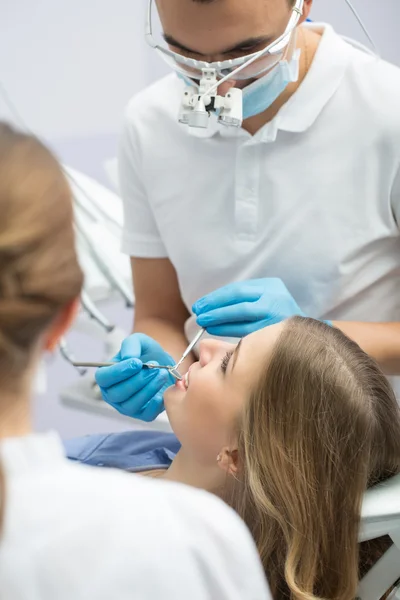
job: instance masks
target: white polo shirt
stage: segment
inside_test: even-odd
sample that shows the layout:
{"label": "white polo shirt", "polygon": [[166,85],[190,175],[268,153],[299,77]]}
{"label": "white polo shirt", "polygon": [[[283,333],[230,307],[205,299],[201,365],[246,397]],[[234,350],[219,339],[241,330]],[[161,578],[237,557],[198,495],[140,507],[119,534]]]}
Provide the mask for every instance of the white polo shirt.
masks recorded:
{"label": "white polo shirt", "polygon": [[66,460],[61,442],[55,434],[42,434],[0,441],[0,462],[4,478],[0,502],[5,504],[0,533],[0,599],[5,600],[221,600],[271,600],[255,545],[245,525],[227,505],[208,493],[185,486],[116,471],[80,465]]}
{"label": "white polo shirt", "polygon": [[400,320],[400,240],[398,224],[400,217],[400,69],[374,57],[346,42],[326,24],[308,25],[324,33],[309,72],[300,87],[278,114],[253,137],[244,130],[227,129],[214,123],[208,130],[193,130],[178,123],[178,113],[184,84],[173,74],[159,81],[133,98],[127,109],[120,155],[120,179],[125,211],[123,252],[136,257],[168,257],[176,269],[183,299],[188,308],[201,296],[232,281],[266,277],[281,277],[305,313],[312,317],[345,320],[385,321]]}

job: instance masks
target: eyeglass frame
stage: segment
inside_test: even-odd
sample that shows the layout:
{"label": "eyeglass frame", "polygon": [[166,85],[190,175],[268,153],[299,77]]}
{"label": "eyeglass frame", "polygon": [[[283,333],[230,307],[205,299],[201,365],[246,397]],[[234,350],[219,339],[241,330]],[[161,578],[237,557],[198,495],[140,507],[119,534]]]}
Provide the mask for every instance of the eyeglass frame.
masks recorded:
{"label": "eyeglass frame", "polygon": [[[152,8],[154,0],[149,0],[145,28],[145,40],[148,45],[162,54],[171,58],[177,63],[200,72],[204,69],[214,69],[219,77],[227,77],[227,70],[231,73],[235,71],[239,72],[243,67],[254,62],[266,54],[277,54],[285,49],[288,45],[290,41],[290,37],[296,28],[303,13],[304,0],[296,0],[295,4],[292,9],[292,14],[284,33],[273,42],[260,51],[234,59],[230,59],[223,61],[210,62],[196,60],[175,52],[157,44],[153,36],[152,21]],[[270,67],[265,67],[266,72]]]}

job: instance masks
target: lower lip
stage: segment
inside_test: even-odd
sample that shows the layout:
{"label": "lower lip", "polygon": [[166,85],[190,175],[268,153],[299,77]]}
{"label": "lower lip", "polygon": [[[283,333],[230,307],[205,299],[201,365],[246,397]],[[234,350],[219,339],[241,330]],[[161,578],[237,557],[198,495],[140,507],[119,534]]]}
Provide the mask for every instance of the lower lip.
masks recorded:
{"label": "lower lip", "polygon": [[181,391],[182,391],[186,392],[186,388],[183,380],[177,380],[175,383],[175,387]]}

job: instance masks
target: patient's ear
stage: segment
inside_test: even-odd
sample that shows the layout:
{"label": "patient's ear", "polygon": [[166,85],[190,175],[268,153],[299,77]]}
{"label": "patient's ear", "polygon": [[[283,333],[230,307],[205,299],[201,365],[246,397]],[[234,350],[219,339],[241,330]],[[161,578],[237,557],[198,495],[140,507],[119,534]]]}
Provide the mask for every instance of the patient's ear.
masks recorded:
{"label": "patient's ear", "polygon": [[221,451],[217,457],[217,462],[220,468],[230,475],[236,477],[239,467],[239,459],[238,452],[237,448],[231,449],[233,448],[224,447]]}
{"label": "patient's ear", "polygon": [[53,351],[56,347],[61,338],[68,330],[71,326],[78,312],[80,304],[79,297],[69,303],[62,309],[48,329],[45,338],[44,346],[47,351]]}

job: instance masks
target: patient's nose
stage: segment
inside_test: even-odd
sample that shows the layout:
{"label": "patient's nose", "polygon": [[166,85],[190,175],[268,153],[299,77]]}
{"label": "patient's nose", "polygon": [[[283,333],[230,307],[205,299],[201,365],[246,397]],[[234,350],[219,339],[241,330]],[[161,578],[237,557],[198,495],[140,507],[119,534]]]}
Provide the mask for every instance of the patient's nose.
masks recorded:
{"label": "patient's nose", "polygon": [[199,361],[201,366],[203,367],[209,363],[215,355],[219,348],[221,343],[216,340],[208,339],[206,340],[202,340],[199,345]]}

